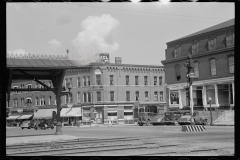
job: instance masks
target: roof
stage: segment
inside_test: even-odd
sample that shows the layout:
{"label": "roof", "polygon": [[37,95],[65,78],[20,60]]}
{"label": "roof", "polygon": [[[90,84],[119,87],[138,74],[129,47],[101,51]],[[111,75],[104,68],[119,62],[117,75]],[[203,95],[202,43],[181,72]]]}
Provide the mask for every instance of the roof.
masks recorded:
{"label": "roof", "polygon": [[225,28],[230,26],[234,26],[235,24],[235,18],[230,20],[229,20],[219,24],[213,26],[199,31],[183,37],[169,42],[167,44],[172,42],[180,40],[194,36],[209,32],[220,29]]}
{"label": "roof", "polygon": [[34,69],[41,68],[47,69],[45,68],[52,69],[57,69],[55,68],[64,69],[68,69],[75,68],[86,65],[88,64],[84,61],[76,60],[62,60],[44,59],[25,59],[11,58],[7,58],[7,68],[20,68],[18,67],[25,68],[33,68],[34,66]]}
{"label": "roof", "polygon": [[120,64],[110,63],[106,63],[103,65],[104,64],[97,62],[93,62],[95,63],[90,63],[89,66],[114,66],[129,67],[142,67],[157,68],[162,68],[165,66],[155,65],[146,65],[132,64]]}

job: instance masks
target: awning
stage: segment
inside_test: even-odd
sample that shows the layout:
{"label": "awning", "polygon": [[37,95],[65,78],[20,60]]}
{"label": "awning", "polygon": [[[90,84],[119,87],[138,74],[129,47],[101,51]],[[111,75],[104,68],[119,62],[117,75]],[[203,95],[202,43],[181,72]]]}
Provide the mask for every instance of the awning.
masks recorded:
{"label": "awning", "polygon": [[66,114],[67,117],[74,117],[81,116],[81,107],[77,107],[75,108],[70,108],[72,109],[68,112]]}
{"label": "awning", "polygon": [[62,108],[61,112],[60,113],[60,117],[70,117],[66,115],[68,114],[67,113],[72,109],[70,108]]}
{"label": "awning", "polygon": [[36,113],[35,111],[33,119],[47,119],[52,118],[52,113],[53,111],[57,112],[57,111],[56,107],[55,109],[39,109]]}
{"label": "awning", "polygon": [[32,116],[34,115],[23,115],[17,118],[18,119],[28,119]]}
{"label": "awning", "polygon": [[14,118],[14,120],[18,118],[19,117],[21,116],[19,115],[13,115],[15,116],[10,116],[5,119],[9,120],[13,120]]}

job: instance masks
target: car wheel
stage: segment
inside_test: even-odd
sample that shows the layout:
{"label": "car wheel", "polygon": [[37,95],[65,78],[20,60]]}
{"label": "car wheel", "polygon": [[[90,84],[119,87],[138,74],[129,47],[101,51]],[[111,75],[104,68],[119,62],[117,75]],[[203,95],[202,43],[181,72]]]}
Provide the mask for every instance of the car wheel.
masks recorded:
{"label": "car wheel", "polygon": [[148,126],[152,125],[151,124],[149,120],[148,120],[146,124]]}
{"label": "car wheel", "polygon": [[25,129],[23,127],[20,128]]}
{"label": "car wheel", "polygon": [[178,122],[175,121],[174,123],[175,125],[179,125]]}
{"label": "car wheel", "polygon": [[27,128],[30,129],[30,127]]}
{"label": "car wheel", "polygon": [[52,124],[51,129],[54,129],[54,126]]}
{"label": "car wheel", "polygon": [[143,123],[139,123],[138,122],[139,126],[143,126]]}

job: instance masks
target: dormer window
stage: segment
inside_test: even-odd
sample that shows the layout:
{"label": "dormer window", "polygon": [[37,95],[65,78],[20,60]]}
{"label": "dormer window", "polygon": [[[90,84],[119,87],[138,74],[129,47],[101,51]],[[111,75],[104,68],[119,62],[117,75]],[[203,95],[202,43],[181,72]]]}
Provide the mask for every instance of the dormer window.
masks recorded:
{"label": "dormer window", "polygon": [[209,51],[216,49],[216,38],[212,38],[210,39],[209,39],[208,43],[208,47]]}
{"label": "dormer window", "polygon": [[198,43],[196,42],[192,44],[192,54],[196,54],[198,51]]}
{"label": "dormer window", "polygon": [[181,50],[181,46],[177,46],[174,50],[174,58],[180,57]]}
{"label": "dormer window", "polygon": [[231,47],[234,46],[234,34],[230,34],[228,35],[227,35],[226,39],[227,47]]}

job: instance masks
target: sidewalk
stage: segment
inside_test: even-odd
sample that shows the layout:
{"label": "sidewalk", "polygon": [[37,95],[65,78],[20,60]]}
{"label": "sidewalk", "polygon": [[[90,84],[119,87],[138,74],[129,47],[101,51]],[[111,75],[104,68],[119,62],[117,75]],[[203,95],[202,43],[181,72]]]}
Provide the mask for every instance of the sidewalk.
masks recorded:
{"label": "sidewalk", "polygon": [[235,124],[233,120],[231,121],[225,121],[215,122],[214,121],[213,126],[235,126]]}

